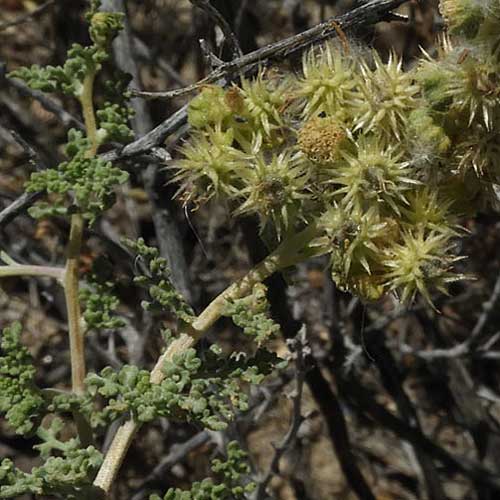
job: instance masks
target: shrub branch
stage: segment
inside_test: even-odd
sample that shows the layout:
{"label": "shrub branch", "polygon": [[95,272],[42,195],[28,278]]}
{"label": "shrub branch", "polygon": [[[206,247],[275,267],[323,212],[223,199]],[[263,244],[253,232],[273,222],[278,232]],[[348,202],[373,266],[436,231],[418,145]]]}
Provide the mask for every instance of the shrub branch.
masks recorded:
{"label": "shrub branch", "polygon": [[[152,383],[159,384],[164,378],[163,367],[166,361],[172,361],[176,356],[185,352],[193,346],[222,315],[227,301],[240,298],[250,293],[254,285],[261,282],[279,270],[287,268],[304,259],[304,253],[311,254],[321,254],[323,250],[320,246],[312,250],[309,245],[318,233],[317,227],[312,224],[302,231],[292,236],[282,243],[275,251],[250,271],[240,280],[234,283],[214,299],[198,317],[174,340],[160,357],[152,371],[150,379]],[[108,494],[135,434],[139,428],[141,424],[131,419],[119,428],[114,438],[93,484]]]}

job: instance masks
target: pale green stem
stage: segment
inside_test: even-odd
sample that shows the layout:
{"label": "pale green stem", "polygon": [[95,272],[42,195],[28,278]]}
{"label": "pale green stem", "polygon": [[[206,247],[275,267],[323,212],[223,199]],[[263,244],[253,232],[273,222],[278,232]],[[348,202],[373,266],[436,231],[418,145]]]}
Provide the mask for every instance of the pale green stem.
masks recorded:
{"label": "pale green stem", "polygon": [[97,133],[97,127],[94,109],[93,98],[93,87],[96,73],[93,71],[85,76],[83,83],[83,89],[80,97],[80,101],[82,108],[82,112],[86,129],[86,133],[91,145],[90,149],[87,153],[87,157],[95,156],[98,148]]}
{"label": "pale green stem", "polygon": [[0,259],[8,265],[19,265],[20,263],[16,261],[5,252],[1,250],[0,255]]}
{"label": "pale green stem", "polygon": [[[79,264],[84,226],[84,220],[81,214],[72,214],[71,220],[70,234],[67,249],[67,256],[64,280],[64,285],[68,322],[73,393],[83,394],[85,390],[84,380],[86,374],[84,344],[84,333],[81,326],[81,312],[79,298]],[[96,123],[93,100],[93,86],[96,72],[92,71],[85,76],[83,83],[83,88],[80,100],[87,136],[90,142],[90,148],[85,155],[90,158],[96,154],[98,146],[96,135]]]}
{"label": "pale green stem", "polygon": [[62,283],[64,278],[64,269],[62,268],[47,266],[26,265],[20,264],[14,264],[12,265],[0,266],[0,277],[19,276],[46,277],[54,278],[55,279]]}
{"label": "pale green stem", "polygon": [[[85,356],[85,333],[82,328],[81,321],[81,313],[79,295],[79,263],[84,224],[83,217],[79,214],[73,214],[71,218],[70,234],[67,249],[67,257],[63,283],[68,321],[72,386],[72,391],[79,396],[85,392],[86,361]],[[73,415],[81,445],[85,447],[93,443],[92,430],[84,416],[79,411],[74,411]]]}
{"label": "pale green stem", "polygon": [[81,315],[79,297],[79,261],[83,230],[83,217],[79,214],[73,214],[71,218],[71,226],[67,252],[67,256],[64,280],[64,288],[68,320],[70,351],[72,378],[72,390],[77,394],[81,394],[85,391],[84,380],[86,374],[84,348],[84,333],[81,328]]}
{"label": "pale green stem", "polygon": [[[308,244],[317,234],[316,226],[312,225],[307,229],[283,242],[275,251],[237,282],[230,286],[210,303],[207,307],[168,347],[165,352],[161,355],[151,373],[150,379],[152,383],[159,384],[164,378],[163,368],[165,361],[171,361],[176,356],[186,351],[195,345],[195,344],[222,314],[227,300],[239,298],[250,294],[254,285],[261,282],[279,270],[290,266],[304,259],[304,252],[310,251]],[[94,481],[94,485],[108,494],[135,434],[140,427],[140,423],[130,419],[120,427],[115,435],[101,467]]]}

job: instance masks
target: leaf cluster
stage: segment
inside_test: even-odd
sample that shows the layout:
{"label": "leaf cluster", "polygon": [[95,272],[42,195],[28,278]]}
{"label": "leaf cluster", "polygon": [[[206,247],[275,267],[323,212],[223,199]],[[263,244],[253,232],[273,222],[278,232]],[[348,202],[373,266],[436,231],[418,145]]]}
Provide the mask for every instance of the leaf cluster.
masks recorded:
{"label": "leaf cluster", "polygon": [[215,430],[225,429],[228,421],[233,420],[235,411],[244,411],[248,409],[248,399],[243,389],[243,383],[259,384],[267,373],[273,368],[277,358],[266,350],[250,358],[241,353],[225,358],[217,347],[214,345],[203,360],[198,357],[195,350],[191,349],[174,357],[173,361],[166,361],[163,367],[165,378],[160,384],[151,384],[149,371],[128,365],[115,372],[108,366],[98,374],[89,374],[86,380],[86,384],[89,394],[95,399],[97,395],[102,401],[102,407],[92,413],[91,422],[94,427],[108,424],[123,415],[130,415],[139,422],[149,422],[158,417],[197,422],[208,428]]}
{"label": "leaf cluster", "polygon": [[28,434],[37,427],[45,411],[46,403],[40,391],[36,386],[34,382],[36,370],[33,364],[33,360],[28,350],[21,343],[21,323],[13,323],[12,325],[4,329],[1,335],[0,344],[0,413],[4,414],[10,426],[19,434]]}
{"label": "leaf cluster", "polygon": [[133,139],[133,133],[128,124],[129,120],[134,114],[133,109],[123,104],[105,102],[102,108],[97,110],[96,115],[98,121],[97,138],[99,143],[112,142],[120,142],[125,143]]}
{"label": "leaf cluster", "polygon": [[44,191],[53,196],[51,202],[41,202],[30,209],[30,215],[38,218],[53,215],[68,215],[72,213],[79,213],[92,224],[100,213],[111,206],[115,201],[114,188],[128,179],[128,173],[98,157],[88,155],[89,142],[82,132],[72,128],[68,134],[68,142],[65,151],[70,160],[61,163],[57,167],[33,173],[26,186],[28,192]]}
{"label": "leaf cluster", "polygon": [[[75,43],[68,52],[65,63],[61,66],[48,66],[42,67],[35,65],[29,68],[20,68],[11,72],[9,76],[23,79],[31,88],[45,92],[58,92],[75,97],[80,101],[87,126],[86,134],[72,128],[68,133],[68,141],[64,151],[69,159],[56,166],[40,172],[34,172],[26,186],[27,191],[45,191],[49,196],[49,201],[39,203],[30,209],[30,214],[36,218],[54,215],[64,216],[79,213],[92,224],[96,217],[114,203],[114,188],[128,180],[128,173],[96,156],[98,147],[104,143],[112,141],[124,142],[130,140],[133,135],[128,125],[132,110],[123,102],[123,95],[113,96],[118,102],[106,101],[101,109],[97,109],[95,121],[92,97],[95,78],[109,57],[110,43],[122,27],[122,14],[106,12],[98,12],[99,2],[93,2],[87,16],[90,23],[89,33],[94,44],[84,47]],[[115,85],[116,90],[124,91],[121,85]]]}
{"label": "leaf cluster", "polygon": [[178,319],[186,323],[190,323],[195,317],[194,313],[191,307],[180,293],[175,288],[171,280],[169,268],[167,260],[159,255],[159,249],[146,245],[144,238],[140,238],[136,241],[125,239],[123,241],[136,255],[136,262],[141,263],[145,273],[139,275],[134,278],[134,282],[140,286],[147,289],[150,299],[142,301],[142,307],[146,310],[160,312],[171,311]]}
{"label": "leaf cluster", "polygon": [[113,294],[114,284],[111,277],[107,278],[106,273],[100,272],[100,268],[110,263],[98,259],[94,265],[93,271],[86,276],[86,286],[80,289],[80,299],[84,305],[84,309],[83,318],[88,329],[98,329],[113,330],[125,326],[125,321],[116,315],[115,311],[119,305],[119,299]]}
{"label": "leaf cluster", "polygon": [[81,498],[81,490],[90,488],[92,475],[101,464],[102,456],[93,446],[82,448],[77,438],[62,443],[57,437],[63,426],[62,421],[55,418],[48,429],[41,426],[42,419],[48,412],[59,411],[68,411],[72,408],[83,409],[82,398],[61,393],[52,399],[34,384],[35,369],[33,365],[33,360],[28,351],[20,342],[21,324],[15,323],[3,330],[0,345],[1,349],[0,364],[0,413],[5,414],[8,423],[17,433],[27,435],[35,434],[43,442],[35,446],[44,461],[43,465],[32,469],[31,473],[26,473],[16,468],[11,460],[7,458],[3,459],[0,465],[0,498],[15,498],[26,493],[54,495],[60,495],[64,498]]}
{"label": "leaf cluster", "polygon": [[[238,352],[225,357],[215,344],[200,358],[192,348],[176,356],[163,365],[164,379],[160,384],[151,384],[149,371],[128,364],[116,372],[107,366],[98,374],[91,373],[86,377],[86,394],[78,395],[52,390],[40,390],[33,383],[34,372],[33,361],[25,347],[20,342],[21,327],[18,323],[4,330],[1,343],[2,353],[0,360],[0,412],[5,413],[10,424],[20,433],[34,433],[42,442],[35,446],[45,464],[34,468],[29,474],[21,471],[7,458],[0,464],[0,498],[12,498],[25,493],[55,495],[64,498],[84,498],[92,493],[92,478],[102,461],[102,455],[92,446],[84,448],[76,437],[62,441],[59,436],[65,425],[60,418],[50,416],[50,427],[41,426],[42,418],[53,413],[78,413],[96,430],[104,428],[123,416],[145,423],[160,417],[197,423],[212,430],[223,430],[234,417],[236,412],[248,410],[247,385],[258,384],[279,364],[279,357],[264,349],[259,349],[252,357]],[[225,478],[218,486],[206,481],[194,486],[201,492],[237,496],[249,490],[238,485],[241,455],[231,452],[228,462],[216,462],[213,469]]]}
{"label": "leaf cluster", "polygon": [[251,294],[245,297],[228,301],[225,308],[224,315],[231,317],[233,321],[238,327],[242,328],[244,334],[252,338],[259,346],[271,337],[279,332],[280,326],[269,317],[269,303],[266,296],[267,289],[264,284],[259,283],[254,286]]}
{"label": "leaf cluster", "polygon": [[33,468],[30,473],[26,473],[15,467],[11,459],[3,459],[0,465],[0,498],[16,498],[27,493],[38,495],[49,495],[67,499],[73,499],[90,498],[94,489],[92,485],[92,477],[97,471],[102,462],[102,454],[92,446],[83,449],[76,447],[63,452],[62,456],[49,456],[43,465]]}
{"label": "leaf cluster", "polygon": [[217,483],[212,478],[207,478],[200,482],[193,483],[191,489],[188,491],[175,488],[170,489],[163,497],[156,495],[151,495],[149,500],[225,500],[245,500],[251,492],[255,490],[256,484],[253,482],[242,483],[250,472],[250,466],[246,460],[247,454],[241,449],[236,441],[231,441],[227,446],[227,459],[224,461],[215,458],[212,462],[212,471],[221,477],[221,482]]}
{"label": "leaf cluster", "polygon": [[58,92],[79,98],[81,97],[83,90],[83,83],[86,76],[90,74],[95,74],[101,69],[102,63],[108,59],[108,53],[102,48],[96,45],[85,47],[78,44],[73,44],[67,54],[66,60],[63,66],[48,66],[42,67],[38,65],[34,65],[28,68],[24,67],[18,69],[11,72],[9,76],[21,79],[30,87],[34,89],[49,93]]}

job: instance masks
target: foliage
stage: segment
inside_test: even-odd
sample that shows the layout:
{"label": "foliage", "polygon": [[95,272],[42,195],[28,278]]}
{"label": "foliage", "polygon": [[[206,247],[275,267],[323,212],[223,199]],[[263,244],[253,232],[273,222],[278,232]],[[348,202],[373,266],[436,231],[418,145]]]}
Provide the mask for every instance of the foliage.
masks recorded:
{"label": "foliage", "polygon": [[75,442],[71,446],[65,445],[61,456],[47,456],[43,465],[36,467],[28,474],[16,468],[10,459],[3,459],[0,465],[0,498],[17,498],[22,495],[28,493],[39,495],[49,495],[67,499],[76,499],[87,498],[92,494],[93,490],[91,478],[98,469],[102,461],[102,454],[92,446],[85,448],[80,448],[79,443]]}
{"label": "foliage", "polygon": [[235,500],[248,498],[248,496],[256,487],[255,483],[249,482],[243,485],[242,481],[250,472],[250,467],[246,461],[247,454],[241,449],[235,440],[227,444],[227,460],[214,459],[212,462],[212,471],[222,477],[222,483],[215,483],[212,479],[208,478],[200,482],[195,482],[189,491],[184,491],[180,489],[171,489],[162,497],[155,495],[150,495],[150,500],[195,500],[214,499],[221,500],[228,499]]}
{"label": "foliage", "polygon": [[35,65],[29,68],[24,67],[10,73],[10,77],[15,77],[23,80],[33,89],[48,92],[61,92],[65,94],[77,97],[81,96],[83,92],[83,82],[85,77],[90,73],[95,73],[100,70],[103,62],[107,60],[108,54],[98,46],[84,47],[78,44],[73,44],[67,54],[67,58],[64,66],[59,66],[55,67],[51,66],[42,67]]}
{"label": "foliage", "polygon": [[15,323],[3,330],[0,343],[1,350],[0,355],[0,413],[4,413],[10,426],[19,434],[29,434],[39,422],[45,407],[45,402],[39,390],[34,383],[36,369],[33,365],[33,360],[26,347],[22,346],[20,339],[22,327],[20,323]]}
{"label": "foliage", "polygon": [[30,210],[30,214],[35,217],[42,217],[50,215],[67,215],[75,211],[79,212],[92,223],[98,215],[114,203],[114,187],[118,184],[124,183],[128,178],[128,173],[97,157],[88,157],[89,142],[79,130],[71,129],[68,134],[68,143],[65,150],[70,160],[60,164],[55,168],[33,173],[26,187],[28,192],[44,191],[57,197],[50,202],[37,205]]}
{"label": "foliage", "polygon": [[119,299],[112,294],[114,286],[112,273],[109,272],[109,262],[104,259],[98,259],[94,262],[92,271],[88,274],[86,282],[87,287],[80,289],[80,300],[85,304],[83,318],[88,329],[104,329],[113,330],[125,325],[124,320],[113,313],[119,305]]}
{"label": "foliage", "polygon": [[141,237],[136,241],[128,240],[124,240],[125,244],[134,251],[137,255],[136,259],[144,264],[147,274],[142,274],[134,278],[135,283],[147,289],[151,300],[146,300],[142,302],[142,306],[145,310],[152,311],[171,311],[179,319],[187,323],[191,322],[194,318],[194,314],[192,309],[181,294],[176,290],[170,278],[170,273],[166,259],[160,257],[158,249],[153,247],[147,246]]}
{"label": "foliage", "polygon": [[[65,442],[60,441],[57,437],[63,426],[59,419],[54,419],[47,430],[41,426],[42,418],[50,411],[67,411],[72,407],[83,409],[82,401],[69,395],[62,394],[50,400],[34,383],[35,370],[32,359],[27,349],[21,343],[21,324],[15,323],[2,331],[0,365],[0,413],[5,414],[8,423],[17,433],[26,435],[35,433],[43,442],[36,446],[45,462],[42,466],[33,468],[30,474],[23,472],[16,468],[10,459],[6,458],[0,463],[0,498],[16,498],[25,493],[44,494],[49,495],[56,494],[63,498],[81,498],[76,494],[84,489],[91,487],[91,477],[100,465],[102,458],[100,453],[92,446],[82,448],[78,440],[73,438]],[[55,450],[59,456],[52,455]]]}
{"label": "foliage", "polygon": [[227,359],[216,346],[212,346],[203,360],[198,357],[194,349],[190,349],[174,357],[173,361],[166,361],[163,367],[165,378],[160,384],[151,384],[149,371],[140,369],[135,366],[126,365],[117,372],[108,367],[102,370],[100,374],[90,374],[85,382],[92,397],[99,395],[105,402],[102,409],[93,412],[91,422],[93,426],[108,424],[123,415],[131,414],[133,418],[140,422],[149,422],[158,417],[165,417],[198,422],[211,429],[218,430],[226,428],[227,422],[233,419],[235,410],[244,411],[248,410],[248,400],[241,383],[258,384],[274,365],[277,358],[266,351],[258,352],[253,358],[240,353],[234,353]]}
{"label": "foliage", "polygon": [[224,314],[231,317],[235,324],[243,329],[244,334],[253,338],[258,345],[260,345],[279,331],[280,327],[269,317],[269,304],[266,297],[266,286],[260,283],[255,285],[252,292],[249,296],[229,301],[226,305]]}
{"label": "foliage", "polygon": [[102,108],[97,110],[96,115],[98,120],[99,126],[97,133],[99,143],[112,142],[110,141],[121,142],[127,142],[133,138],[133,133],[128,125],[128,121],[133,115],[133,110],[126,106],[121,106],[115,103],[105,102]]}
{"label": "foliage", "polygon": [[[98,374],[89,374],[86,379],[87,392],[83,396],[49,391],[46,395],[33,384],[34,367],[27,351],[20,343],[20,324],[5,329],[2,338],[1,378],[2,396],[0,412],[6,413],[8,421],[18,432],[26,433],[37,427],[36,434],[42,441],[36,448],[45,462],[43,466],[33,468],[30,474],[20,472],[8,458],[3,461],[0,468],[0,498],[11,498],[27,492],[71,498],[79,498],[83,491],[91,491],[92,476],[103,461],[100,453],[92,446],[82,447],[77,437],[62,442],[58,437],[65,424],[58,418],[53,418],[48,428],[39,425],[43,416],[54,413],[79,412],[95,428],[105,427],[122,416],[130,416],[139,422],[146,423],[160,417],[197,422],[210,429],[221,430],[234,418],[235,412],[248,410],[248,399],[245,388],[248,384],[258,384],[279,364],[276,355],[261,348],[252,356],[234,352],[227,358],[215,344],[201,359],[194,349],[190,349],[165,362],[163,368],[165,377],[160,384],[151,384],[149,371],[127,364],[115,373],[109,366]],[[199,486],[203,492],[209,491],[237,495],[250,490],[236,485],[242,456],[230,450],[228,463],[216,463],[215,471],[223,474],[225,481],[216,486],[206,481]],[[262,311],[252,320],[238,314],[237,305],[232,312],[245,331],[255,333],[274,331],[277,327],[264,317],[265,301],[262,289],[253,299],[261,302],[253,305]]]}
{"label": "foliage", "polygon": [[114,203],[114,188],[128,180],[128,173],[95,155],[99,146],[110,141],[127,141],[133,136],[127,122],[131,115],[130,108],[107,102],[96,112],[97,120],[95,124],[92,96],[94,80],[109,57],[109,45],[122,26],[120,14],[97,12],[100,3],[95,1],[87,14],[90,24],[89,31],[93,44],[87,48],[75,43],[69,51],[64,65],[55,67],[51,66],[42,67],[35,65],[30,68],[21,68],[11,72],[9,76],[23,79],[31,88],[48,92],[61,92],[75,97],[80,101],[89,129],[86,136],[82,131],[71,129],[68,133],[68,142],[65,148],[67,160],[52,168],[39,172],[33,173],[26,187],[29,192],[43,191],[50,195],[50,201],[39,203],[30,209],[30,214],[37,218],[55,215],[70,215],[78,212],[91,223],[105,210]]}

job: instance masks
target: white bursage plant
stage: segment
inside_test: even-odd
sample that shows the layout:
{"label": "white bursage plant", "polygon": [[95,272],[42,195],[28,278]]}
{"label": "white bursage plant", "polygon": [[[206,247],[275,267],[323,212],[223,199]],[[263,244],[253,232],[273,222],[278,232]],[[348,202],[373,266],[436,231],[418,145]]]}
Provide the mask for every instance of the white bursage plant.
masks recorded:
{"label": "white bursage plant", "polygon": [[392,292],[404,303],[410,303],[420,294],[431,305],[434,290],[446,293],[448,284],[466,277],[454,269],[454,263],[462,257],[456,255],[454,240],[464,234],[457,223],[461,215],[472,215],[480,208],[496,206],[496,184],[500,182],[500,90],[498,82],[500,46],[499,1],[444,1],[441,7],[451,32],[441,40],[437,60],[424,53],[411,70],[404,70],[398,57],[391,53],[386,63],[374,52],[365,56],[343,44],[328,43],[304,54],[302,75],[260,73],[256,79],[228,89],[212,86],[206,88],[190,103],[189,116],[192,132],[174,165],[182,199],[198,205],[211,199],[223,200],[236,216],[249,213],[259,216],[262,234],[269,246],[288,248],[287,239],[309,227],[308,239],[303,241],[305,256],[323,254],[331,255],[332,276],[338,287],[372,301]]}
{"label": "white bursage plant", "polygon": [[[40,91],[64,93],[80,101],[85,131],[69,130],[64,163],[32,175],[26,189],[50,195],[50,200],[39,203],[29,211],[34,217],[67,216],[70,223],[67,257],[64,267],[19,264],[3,253],[0,276],[43,276],[55,279],[64,289],[67,304],[73,391],[62,393],[37,387],[32,357],[21,342],[22,325],[14,324],[4,330],[0,342],[0,411],[14,431],[25,436],[37,435],[41,442],[37,447],[44,464],[24,473],[7,458],[0,463],[0,498],[14,498],[27,493],[72,498],[96,498],[109,493],[125,455],[140,426],[160,417],[191,422],[212,430],[223,430],[239,411],[248,410],[247,385],[261,383],[264,376],[279,365],[279,359],[263,345],[280,328],[270,319],[264,279],[316,255],[329,255],[332,277],[338,287],[370,301],[392,294],[408,305],[419,295],[432,307],[434,291],[446,293],[448,284],[466,277],[456,270],[456,239],[463,236],[459,217],[498,206],[497,187],[500,182],[500,0],[443,0],[441,7],[451,35],[442,39],[437,60],[425,54],[407,71],[394,53],[384,63],[377,54],[349,50],[348,43],[327,43],[304,54],[302,75],[261,71],[255,79],[245,79],[229,88],[207,85],[189,104],[188,118],[192,129],[171,169],[182,203],[196,206],[221,200],[235,216],[256,215],[270,252],[265,259],[218,296],[197,316],[172,285],[166,261],[142,240],[126,242],[144,266],[134,282],[146,291],[142,307],[152,314],[173,314],[177,332],[163,331],[166,347],[151,371],[127,364],[117,371],[108,366],[98,373],[86,374],[84,341],[86,329],[119,329],[124,323],[115,315],[119,300],[112,296],[113,277],[96,269],[80,291],[79,263],[85,228],[114,203],[114,187],[127,180],[127,173],[98,155],[105,142],[128,141],[132,135],[127,124],[131,114],[121,89],[115,101],[96,109],[93,94],[102,66],[108,63],[110,44],[122,24],[120,15],[98,12],[98,1],[93,1],[88,16],[92,46],[73,45],[63,66],[23,68],[10,73]],[[228,462],[214,461],[213,470],[223,478],[219,484],[210,479],[194,484],[191,491],[170,490],[163,498],[245,498],[256,485],[244,479],[250,468],[235,442],[228,445]],[[216,344],[199,357],[193,346],[218,319],[227,315],[255,344],[252,355],[224,355]],[[94,438],[119,419],[124,419],[104,457],[93,444]],[[76,436],[63,441],[64,422],[54,415],[72,413]]]}

